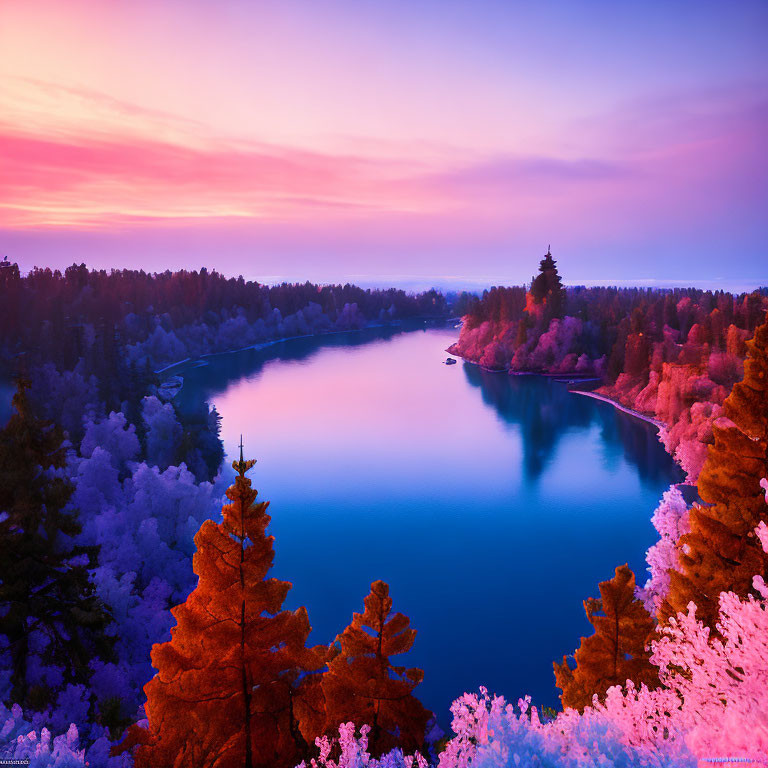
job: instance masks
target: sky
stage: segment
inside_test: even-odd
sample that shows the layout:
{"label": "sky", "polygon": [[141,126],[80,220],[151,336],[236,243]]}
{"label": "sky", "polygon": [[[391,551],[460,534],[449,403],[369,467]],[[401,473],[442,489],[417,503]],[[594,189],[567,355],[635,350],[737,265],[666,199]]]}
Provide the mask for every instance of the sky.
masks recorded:
{"label": "sky", "polygon": [[0,252],[26,269],[83,262],[94,268],[128,267],[155,270],[205,267],[258,280],[353,281],[364,284],[467,286],[528,281],[550,243],[566,283],[668,284],[743,289],[768,283],[768,3],[691,1],[397,0],[5,0],[0,5]]}

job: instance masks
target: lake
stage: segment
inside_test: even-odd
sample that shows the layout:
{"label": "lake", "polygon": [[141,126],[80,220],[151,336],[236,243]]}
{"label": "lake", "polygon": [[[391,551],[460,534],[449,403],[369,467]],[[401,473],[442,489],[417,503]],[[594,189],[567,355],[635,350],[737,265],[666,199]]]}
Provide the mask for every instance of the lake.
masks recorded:
{"label": "lake", "polygon": [[362,608],[372,580],[388,581],[395,609],[407,614],[418,633],[412,652],[395,663],[424,668],[425,677],[416,694],[448,730],[451,702],[464,691],[476,691],[481,684],[511,700],[530,693],[535,704],[559,705],[551,662],[575,651],[581,636],[591,632],[581,601],[598,595],[598,583],[613,576],[615,566],[626,563],[645,581],[645,551],[657,539],[649,519],[663,491],[683,476],[657,440],[655,427],[601,402],[568,392],[565,385],[544,377],[490,373],[470,364],[444,365],[446,347],[457,339],[458,329],[442,327],[407,332],[381,329],[286,341],[260,351],[248,350],[209,358],[207,366],[184,369],[184,386],[177,398],[181,407],[202,397],[214,403],[222,416],[222,438],[230,461],[243,433],[246,457],[259,460],[250,475],[263,500],[269,500],[275,546],[274,576],[293,582],[286,607],[307,606],[313,630],[309,643],[329,643]]}

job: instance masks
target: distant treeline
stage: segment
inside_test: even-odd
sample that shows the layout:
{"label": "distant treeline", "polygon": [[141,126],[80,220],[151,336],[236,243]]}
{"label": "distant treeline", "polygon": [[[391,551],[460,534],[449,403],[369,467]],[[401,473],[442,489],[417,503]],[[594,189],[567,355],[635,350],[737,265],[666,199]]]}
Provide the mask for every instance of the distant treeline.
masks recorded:
{"label": "distant treeline", "polygon": [[148,338],[160,323],[169,332],[201,322],[215,328],[235,316],[241,316],[248,323],[281,321],[313,306],[317,315],[322,315],[330,326],[425,316],[443,317],[449,310],[447,298],[434,289],[415,295],[397,289],[365,289],[352,285],[318,285],[307,282],[269,286],[240,277],[228,278],[213,270],[148,273],[141,270],[88,270],[84,264],[70,266],[64,272],[37,267],[23,277],[16,264],[5,262],[0,267],[0,358],[23,352],[66,369],[72,368],[90,347],[96,346],[103,358],[107,347],[140,342]]}
{"label": "distant treeline", "polygon": [[[747,294],[735,295],[722,291],[709,291],[693,288],[664,289],[573,286],[563,290],[565,297],[559,317],[574,317],[586,324],[578,341],[569,352],[585,353],[593,360],[607,355],[607,373],[614,378],[624,369],[626,341],[631,334],[643,334],[648,343],[662,340],[665,327],[679,333],[678,342],[685,342],[691,329],[696,324],[696,334],[702,336],[701,340],[721,349],[727,347],[727,332],[731,325],[752,332],[762,320],[768,301],[768,287]],[[538,316],[525,286],[495,287],[483,292],[482,298],[471,303],[465,316],[466,328],[470,331],[485,322],[517,325],[512,351],[534,337]],[[555,317],[544,310],[540,313],[542,320],[549,321]],[[518,331],[521,323],[524,330]]]}

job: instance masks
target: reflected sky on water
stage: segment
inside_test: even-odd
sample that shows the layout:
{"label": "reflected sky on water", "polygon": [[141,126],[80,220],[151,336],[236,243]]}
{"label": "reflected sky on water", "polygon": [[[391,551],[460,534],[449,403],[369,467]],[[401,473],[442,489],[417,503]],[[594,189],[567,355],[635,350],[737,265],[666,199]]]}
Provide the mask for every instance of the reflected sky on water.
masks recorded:
{"label": "reflected sky on water", "polygon": [[250,350],[209,359],[209,365],[185,370],[180,407],[205,397],[223,414],[222,437],[231,458],[243,432],[247,456],[259,459],[251,476],[263,499],[269,500],[276,554],[273,575],[293,582],[288,605],[306,605],[314,629],[310,642],[330,642],[349,622],[376,578],[389,582],[396,609],[408,614],[419,635],[406,663],[426,670],[419,696],[447,729],[452,699],[483,684],[512,700],[529,693],[537,704],[557,704],[551,661],[572,652],[589,629],[581,600],[597,593],[597,582],[612,577],[615,566],[626,562],[645,579],[644,552],[656,539],[649,519],[664,489],[683,478],[658,441],[654,427],[598,401],[569,393],[564,384],[546,378],[489,373],[466,363],[445,367],[446,349],[459,332],[452,327],[406,332],[382,329],[285,342],[262,351]]}

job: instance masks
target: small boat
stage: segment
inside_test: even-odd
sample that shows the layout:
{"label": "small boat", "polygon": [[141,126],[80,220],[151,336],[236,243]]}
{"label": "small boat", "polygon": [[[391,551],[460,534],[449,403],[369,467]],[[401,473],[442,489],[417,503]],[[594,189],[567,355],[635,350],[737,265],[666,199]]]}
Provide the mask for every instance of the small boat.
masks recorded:
{"label": "small boat", "polygon": [[457,363],[456,359],[449,357],[445,360],[445,364],[448,365],[453,365]]}

